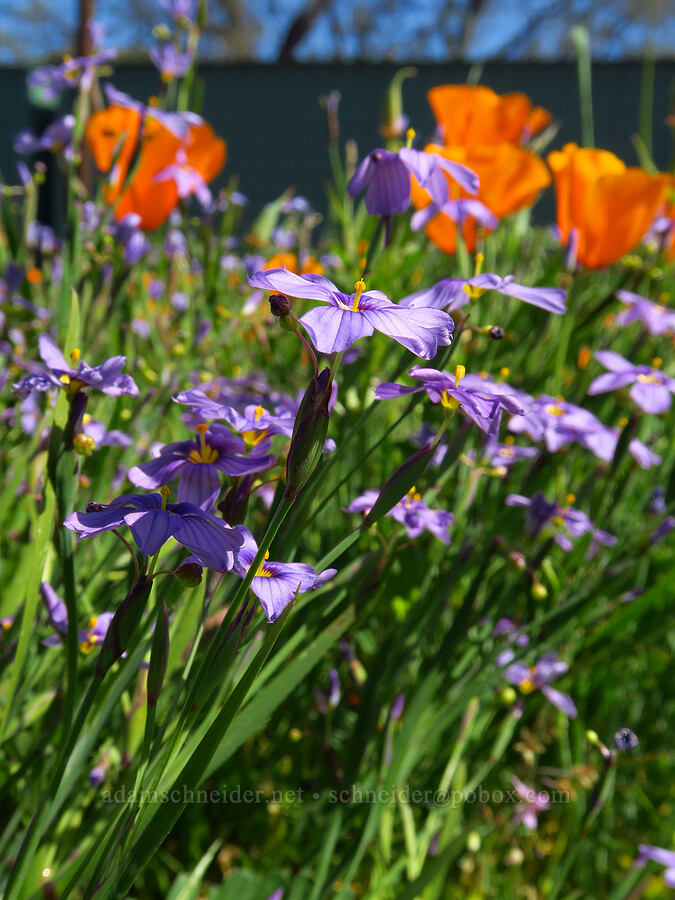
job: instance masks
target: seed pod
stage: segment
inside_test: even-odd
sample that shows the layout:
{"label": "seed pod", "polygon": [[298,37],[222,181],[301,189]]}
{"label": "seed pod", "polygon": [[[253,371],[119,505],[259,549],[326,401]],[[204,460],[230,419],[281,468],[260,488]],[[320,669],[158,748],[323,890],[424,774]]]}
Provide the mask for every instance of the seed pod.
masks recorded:
{"label": "seed pod", "polygon": [[288,454],[286,468],[286,481],[285,496],[287,500],[293,501],[307,482],[316,467],[322,454],[327,432],[330,414],[328,407],[332,389],[331,371],[326,367],[318,375],[313,377],[302,399],[295,419],[291,443]]}
{"label": "seed pod", "polygon": [[113,664],[123,655],[139,625],[152,587],[152,581],[145,576],[141,576],[137,582],[133,585],[125,599],[115,613],[111,621],[100,651],[96,665],[95,674],[98,678],[102,679]]}
{"label": "seed pod", "polygon": [[175,572],[175,576],[180,583],[187,587],[195,587],[201,583],[203,574],[203,568],[199,563],[187,560],[178,567]]}
{"label": "seed pod", "polygon": [[152,643],[147,682],[147,699],[148,707],[155,707],[164,681],[167,667],[169,650],[169,621],[166,603],[162,601],[157,617]]}
{"label": "seed pod", "polygon": [[408,492],[418,479],[427,466],[436,449],[436,445],[432,442],[426,445],[417,451],[395,471],[382,488],[373,506],[364,519],[363,527],[369,527],[374,524],[397,504]]}

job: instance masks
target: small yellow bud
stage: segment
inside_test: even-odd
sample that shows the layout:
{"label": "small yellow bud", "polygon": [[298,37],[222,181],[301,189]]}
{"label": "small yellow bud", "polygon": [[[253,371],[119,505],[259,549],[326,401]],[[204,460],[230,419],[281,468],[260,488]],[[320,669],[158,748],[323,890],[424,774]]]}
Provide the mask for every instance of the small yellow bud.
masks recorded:
{"label": "small yellow bud", "polygon": [[545,599],[548,595],[548,590],[541,582],[535,581],[532,586],[531,591],[532,596],[534,599],[541,600]]}
{"label": "small yellow bud", "polygon": [[94,438],[83,433],[78,433],[73,439],[73,448],[78,455],[89,456],[94,451],[96,446]]}
{"label": "small yellow bud", "polygon": [[514,704],[517,698],[517,694],[513,687],[509,686],[501,690],[500,695],[503,702],[508,705]]}
{"label": "small yellow bud", "polygon": [[586,731],[586,738],[591,745],[597,745],[599,741],[599,737],[596,731],[590,729]]}

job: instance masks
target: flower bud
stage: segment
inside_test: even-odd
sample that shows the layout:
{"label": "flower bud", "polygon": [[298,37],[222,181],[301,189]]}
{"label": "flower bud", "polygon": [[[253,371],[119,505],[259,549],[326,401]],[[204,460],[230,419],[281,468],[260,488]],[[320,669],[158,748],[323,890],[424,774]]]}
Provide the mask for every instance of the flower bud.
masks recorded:
{"label": "flower bud", "polygon": [[313,377],[301,401],[295,420],[286,466],[286,486],[284,495],[287,500],[293,501],[307,482],[317,465],[322,454],[327,432],[330,414],[328,407],[332,389],[332,381],[330,369],[326,367],[318,375]]}
{"label": "flower bud", "polygon": [[78,455],[89,456],[94,451],[96,446],[94,438],[83,433],[77,433],[73,440],[73,448]]}
{"label": "flower bud", "polygon": [[531,590],[531,594],[534,599],[541,600],[545,599],[548,595],[548,591],[546,587],[542,583],[538,581],[534,581]]}
{"label": "flower bud", "polygon": [[290,313],[291,309],[291,302],[289,298],[282,294],[272,294],[269,298],[270,310],[272,315],[279,318],[282,318]]}
{"label": "flower bud", "polygon": [[436,447],[433,442],[426,445],[417,451],[405,462],[399,467],[383,486],[374,504],[364,519],[362,527],[367,528],[374,524],[400,501],[416,483],[419,477],[426,468],[435,451]]}
{"label": "flower bud", "polygon": [[137,582],[133,585],[125,599],[115,613],[111,621],[105,637],[96,663],[95,674],[98,678],[102,679],[110,668],[123,654],[127,649],[140,623],[152,586],[152,581],[145,576],[141,576]]}
{"label": "flower bud", "polygon": [[89,501],[86,506],[85,511],[88,513],[99,512],[103,510],[103,505],[95,501]]}
{"label": "flower bud", "polygon": [[398,138],[402,136],[407,124],[407,118],[403,113],[402,84],[406,78],[415,76],[417,72],[414,67],[405,67],[396,72],[386,93],[380,132],[386,138]]}
{"label": "flower bud", "polygon": [[155,707],[164,681],[167,667],[169,650],[169,621],[166,603],[162,602],[158,612],[153,638],[147,680],[147,701],[148,707]]}
{"label": "flower bud", "polygon": [[502,340],[505,334],[504,329],[500,326],[492,326],[488,328],[487,335],[493,340]]}
{"label": "flower bud", "polygon": [[178,567],[174,574],[178,581],[183,585],[187,587],[195,587],[202,582],[203,568],[199,563],[187,560]]}

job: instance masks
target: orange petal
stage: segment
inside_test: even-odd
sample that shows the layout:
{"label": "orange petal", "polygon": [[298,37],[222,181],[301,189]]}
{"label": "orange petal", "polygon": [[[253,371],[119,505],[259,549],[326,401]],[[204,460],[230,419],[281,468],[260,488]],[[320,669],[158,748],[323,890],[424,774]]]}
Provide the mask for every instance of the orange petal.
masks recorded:
{"label": "orange petal", "polygon": [[202,178],[207,182],[211,181],[222,169],[226,160],[226,146],[225,141],[217,137],[210,125],[204,123],[197,126],[192,126],[189,131],[186,144],[186,153],[188,164],[198,171]]}
{"label": "orange petal", "polygon": [[428,91],[428,99],[443,134],[444,144],[451,146],[466,146],[507,142],[519,145],[525,135],[534,133],[550,122],[550,115],[540,107],[533,111],[531,102],[527,96],[521,93],[497,94],[486,86],[442,85]]}

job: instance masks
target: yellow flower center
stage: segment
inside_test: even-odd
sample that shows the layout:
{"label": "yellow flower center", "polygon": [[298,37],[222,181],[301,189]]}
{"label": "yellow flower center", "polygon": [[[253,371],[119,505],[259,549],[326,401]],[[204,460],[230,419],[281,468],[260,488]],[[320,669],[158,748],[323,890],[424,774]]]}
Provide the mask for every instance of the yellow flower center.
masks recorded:
{"label": "yellow flower center", "polygon": [[511,458],[515,456],[515,451],[508,447],[503,447],[499,449],[498,454],[499,456],[507,458]]}
{"label": "yellow flower center", "polygon": [[549,415],[556,416],[561,416],[565,414],[565,410],[557,404],[547,404],[544,408],[545,412]]}
{"label": "yellow flower center", "polygon": [[637,381],[641,383],[658,384],[662,384],[663,382],[661,378],[654,375],[648,374],[638,374]]}
{"label": "yellow flower center", "polygon": [[406,144],[407,148],[411,148],[414,139],[416,135],[416,131],[412,128],[408,128],[406,132]]}
{"label": "yellow flower center", "polygon": [[205,436],[209,426],[203,424],[199,424],[196,429],[199,435],[200,441],[200,448],[191,450],[188,456],[188,460],[193,463],[202,463],[213,464],[218,458],[218,453],[216,449],[207,444]]}
{"label": "yellow flower center", "polygon": [[269,550],[265,552],[264,558],[259,567],[254,577],[271,577],[272,573],[264,568],[264,564],[269,558]]}
{"label": "yellow flower center", "polygon": [[[469,284],[465,284],[463,289],[472,300],[477,300],[485,291],[486,289],[475,286]],[[475,277],[481,274],[484,261],[484,255],[478,251],[475,256],[475,266],[474,277]]]}
{"label": "yellow flower center", "polygon": [[266,414],[266,412],[265,408],[259,405],[255,408],[254,412],[255,416],[255,422],[259,421],[262,416]]}

